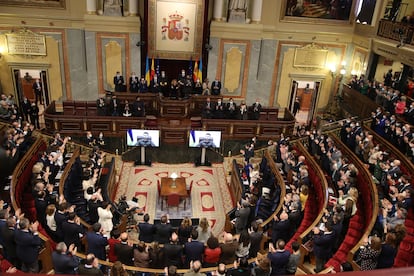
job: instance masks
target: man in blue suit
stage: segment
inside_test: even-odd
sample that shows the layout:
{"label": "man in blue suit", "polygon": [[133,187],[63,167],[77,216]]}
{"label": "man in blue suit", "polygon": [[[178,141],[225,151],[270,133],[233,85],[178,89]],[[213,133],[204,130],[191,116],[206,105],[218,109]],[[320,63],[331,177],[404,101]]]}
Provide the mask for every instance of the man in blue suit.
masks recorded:
{"label": "man in blue suit", "polygon": [[147,214],[146,214],[143,216],[144,222],[140,222],[138,225],[139,235],[139,240],[145,242],[145,243],[149,243],[153,242],[154,238],[154,225],[149,223],[150,216]]}
{"label": "man in blue suit", "polygon": [[69,250],[67,250],[67,245],[63,242],[61,242],[56,245],[56,249],[52,254],[52,261],[54,269],[55,274],[75,274],[75,268],[79,267],[79,262],[75,255],[77,251],[77,249],[73,244],[69,246]]}
{"label": "man in blue suit", "polygon": [[191,241],[186,242],[184,246],[184,253],[186,257],[186,266],[189,266],[190,262],[193,261],[197,261],[198,259],[201,263],[204,250],[204,245],[201,241],[197,241],[198,236],[198,232],[195,228],[191,233]]}
{"label": "man in blue suit", "polygon": [[316,260],[316,265],[315,272],[318,273],[323,270],[326,263],[332,255],[332,250],[335,243],[335,234],[332,230],[332,224],[328,221],[325,225],[325,231],[320,231],[320,229],[316,227],[313,229],[314,237],[313,236],[314,250],[313,250]]}
{"label": "man in blue suit", "polygon": [[38,273],[39,271],[38,259],[39,253],[39,247],[41,246],[42,242],[38,235],[38,227],[40,223],[36,222],[31,225],[27,218],[22,218],[19,223],[20,229],[16,231],[15,235],[16,247],[16,253],[18,258],[22,264],[21,271],[29,273]]}
{"label": "man in blue suit", "polygon": [[101,224],[97,222],[98,223],[94,223],[92,227],[92,231],[87,233],[86,236],[88,247],[87,253],[92,253],[96,256],[95,257],[100,259],[101,260],[106,260],[106,252],[105,248],[108,244],[108,242],[107,238],[102,235],[102,229],[103,231]]}

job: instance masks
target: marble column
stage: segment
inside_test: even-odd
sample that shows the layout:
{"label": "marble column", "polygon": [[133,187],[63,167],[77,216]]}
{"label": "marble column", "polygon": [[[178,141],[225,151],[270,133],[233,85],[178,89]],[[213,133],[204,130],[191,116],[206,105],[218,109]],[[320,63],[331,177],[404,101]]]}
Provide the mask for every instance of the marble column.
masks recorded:
{"label": "marble column", "polygon": [[255,23],[260,23],[261,21],[262,12],[263,0],[253,0],[252,15],[252,22]]}
{"label": "marble column", "polygon": [[223,1],[225,0],[214,0],[214,6],[213,15],[213,19],[216,21],[222,21],[223,13]]}
{"label": "marble column", "polygon": [[138,0],[129,0],[128,4],[129,10],[129,16],[137,16],[138,12]]}
{"label": "marble column", "polygon": [[96,14],[97,9],[97,5],[96,0],[87,0],[86,4],[87,14]]}

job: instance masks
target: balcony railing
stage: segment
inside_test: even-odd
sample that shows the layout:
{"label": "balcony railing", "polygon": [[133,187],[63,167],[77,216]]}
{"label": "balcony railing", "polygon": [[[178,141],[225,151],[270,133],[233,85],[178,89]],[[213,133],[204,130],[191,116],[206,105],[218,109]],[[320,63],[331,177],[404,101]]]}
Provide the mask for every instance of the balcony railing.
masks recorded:
{"label": "balcony railing", "polygon": [[400,42],[402,39],[404,44],[414,45],[414,26],[412,25],[407,24],[399,22],[393,22],[389,20],[383,19],[380,22],[377,34],[377,36],[393,40]]}

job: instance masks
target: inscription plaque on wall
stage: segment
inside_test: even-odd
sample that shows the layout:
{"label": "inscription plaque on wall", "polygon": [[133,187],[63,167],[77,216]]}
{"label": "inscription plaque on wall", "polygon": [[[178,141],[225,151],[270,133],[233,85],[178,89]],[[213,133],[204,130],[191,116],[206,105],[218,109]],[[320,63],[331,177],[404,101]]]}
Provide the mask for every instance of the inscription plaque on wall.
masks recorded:
{"label": "inscription plaque on wall", "polygon": [[294,67],[300,67],[321,68],[325,68],[326,58],[327,58],[328,50],[318,49],[300,48],[295,49],[294,63]]}
{"label": "inscription plaque on wall", "polygon": [[24,32],[18,33],[6,34],[7,39],[8,53],[11,54],[34,55],[46,55],[46,51],[45,36],[36,34],[31,32],[26,31]]}

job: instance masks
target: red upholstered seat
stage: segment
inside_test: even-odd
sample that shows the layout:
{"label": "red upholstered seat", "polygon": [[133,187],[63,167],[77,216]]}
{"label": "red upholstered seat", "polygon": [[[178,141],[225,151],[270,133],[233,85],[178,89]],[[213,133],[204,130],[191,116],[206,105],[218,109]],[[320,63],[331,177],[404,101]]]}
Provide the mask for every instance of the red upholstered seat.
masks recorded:
{"label": "red upholstered seat", "polygon": [[168,194],[167,203],[167,207],[169,208],[170,206],[177,207],[177,212],[178,210],[178,209],[180,202],[180,196],[177,194],[170,194],[169,196]]}
{"label": "red upholstered seat", "polygon": [[[405,225],[407,229],[407,230],[412,229],[414,229],[414,221],[412,220],[407,219],[406,218]],[[407,232],[409,232],[408,230]]]}
{"label": "red upholstered seat", "polygon": [[352,237],[357,238],[361,236],[361,229],[358,230],[358,229],[349,228],[347,234],[347,236],[351,236]]}

